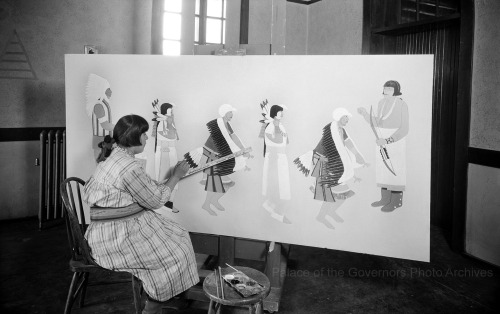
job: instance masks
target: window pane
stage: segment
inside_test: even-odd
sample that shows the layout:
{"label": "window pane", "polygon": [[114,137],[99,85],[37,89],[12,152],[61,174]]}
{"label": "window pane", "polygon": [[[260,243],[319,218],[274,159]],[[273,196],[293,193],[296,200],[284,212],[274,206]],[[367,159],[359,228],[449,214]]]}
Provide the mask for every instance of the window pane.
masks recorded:
{"label": "window pane", "polygon": [[415,1],[409,0],[405,0],[401,1],[401,23],[408,23],[413,22],[417,20],[416,15],[417,6]]}
{"label": "window pane", "polygon": [[207,0],[207,16],[216,17],[222,17],[222,0]]}
{"label": "window pane", "polygon": [[218,19],[215,19],[207,18],[206,23],[206,42],[209,43],[213,43],[220,44],[221,42],[221,34],[222,20]]}
{"label": "window pane", "polygon": [[196,0],[195,10],[195,14],[198,15],[200,15],[200,0]]}
{"label": "window pane", "polygon": [[195,42],[199,42],[199,17],[195,17],[195,31],[194,40]]}
{"label": "window pane", "polygon": [[164,13],[163,30],[163,37],[166,39],[180,40],[181,36],[181,16],[180,14],[172,13]]}
{"label": "window pane", "polygon": [[223,18],[226,18],[226,7],[227,1],[225,0],[223,0]]}
{"label": "window pane", "polygon": [[163,55],[180,55],[180,43],[179,41],[165,40],[163,42]]}
{"label": "window pane", "polygon": [[182,9],[182,0],[165,0],[164,7],[165,11],[181,13]]}

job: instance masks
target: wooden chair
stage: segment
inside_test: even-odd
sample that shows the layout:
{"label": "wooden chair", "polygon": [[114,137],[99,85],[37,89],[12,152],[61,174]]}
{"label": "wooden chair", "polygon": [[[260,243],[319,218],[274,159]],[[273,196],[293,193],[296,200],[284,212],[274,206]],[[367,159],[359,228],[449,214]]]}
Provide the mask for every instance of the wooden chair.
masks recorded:
{"label": "wooden chair", "polygon": [[85,183],[81,178],[71,177],[66,179],[61,183],[60,188],[61,195],[66,209],[66,223],[69,243],[71,251],[71,259],[69,263],[69,267],[73,274],[72,280],[69,289],[66,303],[64,313],[70,313],[73,304],[80,293],[80,307],[84,306],[86,290],[89,282],[89,277],[91,273],[98,273],[107,272],[116,274],[119,273],[125,273],[131,275],[131,280],[120,280],[96,283],[93,285],[100,284],[110,284],[128,282],[132,283],[133,294],[136,313],[141,313],[142,308],[141,304],[142,284],[140,280],[131,274],[124,272],[118,272],[105,269],[96,264],[91,256],[89,247],[84,235],[87,228],[88,224],[85,218],[82,204],[81,189]]}

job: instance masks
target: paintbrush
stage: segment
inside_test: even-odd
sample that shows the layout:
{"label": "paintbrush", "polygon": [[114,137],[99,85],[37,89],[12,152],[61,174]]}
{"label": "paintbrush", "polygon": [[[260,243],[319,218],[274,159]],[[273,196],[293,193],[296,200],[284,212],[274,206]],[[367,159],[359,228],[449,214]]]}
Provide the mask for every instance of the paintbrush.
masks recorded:
{"label": "paintbrush", "polygon": [[219,293],[219,289],[218,280],[217,271],[218,270],[214,269],[214,278],[217,291],[217,298],[220,298]]}
{"label": "paintbrush", "polygon": [[221,292],[222,298],[224,301],[225,297],[224,290],[224,286],[222,277],[221,268],[222,267],[218,266],[219,274],[219,278],[221,285]]}

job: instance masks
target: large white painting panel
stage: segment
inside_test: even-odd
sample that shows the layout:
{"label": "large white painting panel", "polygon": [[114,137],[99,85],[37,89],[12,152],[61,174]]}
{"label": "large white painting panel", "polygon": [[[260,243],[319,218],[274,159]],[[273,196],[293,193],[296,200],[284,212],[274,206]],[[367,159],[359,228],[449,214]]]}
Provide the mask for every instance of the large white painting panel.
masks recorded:
{"label": "large white painting panel", "polygon": [[[181,181],[174,203],[181,212],[174,214],[164,208],[161,212],[180,222],[191,231],[297,244],[425,261],[429,260],[430,167],[433,57],[429,55],[417,56],[247,56],[243,57],[187,56],[178,57],[113,55],[66,55],[66,95],[68,175],[88,179],[95,167],[92,146],[92,123],[85,111],[85,88],[89,74],[94,73],[108,80],[112,89],[111,114],[114,124],[122,115],[138,114],[150,121],[153,117],[151,102],[155,99],[175,104],[175,122],[179,136],[177,150],[179,155],[203,146],[209,134],[205,123],[218,117],[218,107],[226,102],[237,109],[231,122],[233,129],[247,147],[252,147],[253,158],[246,160],[250,171],[237,171],[230,176],[235,183],[220,200],[226,211],[217,211],[217,216],[210,215],[201,208],[206,196],[201,172]],[[361,182],[348,182],[355,195],[345,200],[336,213],[344,221],[330,220],[333,228],[329,228],[315,220],[323,202],[314,199],[309,187],[313,181],[298,170],[292,160],[315,148],[322,135],[322,128],[332,121],[332,112],[341,106],[353,114],[345,128],[370,167],[354,169]],[[383,84],[389,80],[396,80],[401,84],[402,99],[408,104],[409,118],[409,130],[406,140],[406,186],[403,195],[403,205],[392,212],[384,212],[370,204],[380,198],[380,189],[376,183],[375,160],[376,156],[375,137],[370,126],[357,111],[360,106],[370,110],[371,104],[375,109],[382,96]],[[289,140],[286,152],[289,164],[291,199],[286,202],[286,215],[292,224],[285,224],[274,220],[262,206],[265,199],[261,192],[264,161],[263,152],[263,139],[259,138],[261,113],[260,103],[267,99],[272,106],[282,104],[287,107],[282,118]],[[145,152],[147,172],[154,174],[154,139],[150,137]]]}

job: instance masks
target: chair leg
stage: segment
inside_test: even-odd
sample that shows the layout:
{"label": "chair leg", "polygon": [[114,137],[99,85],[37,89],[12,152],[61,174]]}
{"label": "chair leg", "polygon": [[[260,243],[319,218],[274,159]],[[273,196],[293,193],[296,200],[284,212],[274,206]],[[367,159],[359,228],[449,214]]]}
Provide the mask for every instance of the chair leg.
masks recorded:
{"label": "chair leg", "polygon": [[142,297],[141,299],[142,291],[142,282],[138,278],[133,275],[132,276],[132,285],[134,300],[134,302],[136,314],[141,314],[142,308]]}
{"label": "chair leg", "polygon": [[260,301],[259,302],[250,306],[249,307],[249,314],[263,314],[263,303],[264,302]]}
{"label": "chair leg", "polygon": [[261,301],[256,304],[256,314],[263,314],[264,312],[264,307],[262,299]]}
{"label": "chair leg", "polygon": [[77,285],[77,283],[80,279],[82,275],[83,274],[75,272],[72,277],[72,280],[70,285],[66,302],[64,312],[64,314],[69,314],[71,311],[71,309],[75,299],[75,292]]}
{"label": "chair leg", "polygon": [[81,309],[84,305],[86,293],[90,273],[84,273],[83,280],[81,284],[81,292],[79,305]]}
{"label": "chair leg", "polygon": [[208,312],[208,314],[216,314],[217,311],[218,313],[217,306],[216,308],[217,304],[217,303],[212,300],[210,300]]}

